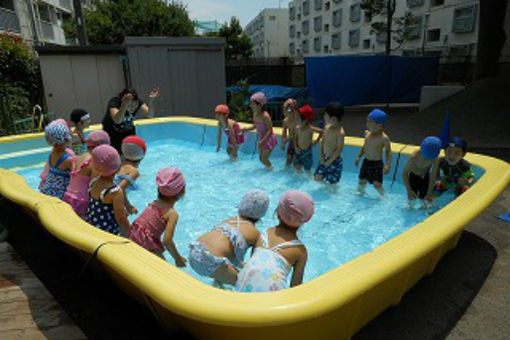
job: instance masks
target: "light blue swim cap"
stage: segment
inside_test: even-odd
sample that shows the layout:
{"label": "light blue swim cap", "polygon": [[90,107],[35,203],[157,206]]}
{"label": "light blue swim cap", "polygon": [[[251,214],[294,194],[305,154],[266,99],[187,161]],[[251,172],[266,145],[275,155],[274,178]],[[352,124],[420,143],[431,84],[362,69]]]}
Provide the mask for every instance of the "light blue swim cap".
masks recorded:
{"label": "light blue swim cap", "polygon": [[438,156],[442,146],[441,140],[437,137],[433,136],[429,136],[424,139],[421,144],[421,148],[420,150],[423,157],[424,158],[428,160],[432,160],[436,158]]}
{"label": "light blue swim cap", "polygon": [[239,207],[239,215],[245,217],[251,218],[257,220],[261,218],[266,214],[269,204],[269,197],[264,191],[260,190],[251,190],[242,197]]}
{"label": "light blue swim cap", "polygon": [[370,118],[376,122],[378,124],[383,124],[386,122],[387,118],[387,114],[383,111],[379,109],[374,109],[369,113],[368,118]]}

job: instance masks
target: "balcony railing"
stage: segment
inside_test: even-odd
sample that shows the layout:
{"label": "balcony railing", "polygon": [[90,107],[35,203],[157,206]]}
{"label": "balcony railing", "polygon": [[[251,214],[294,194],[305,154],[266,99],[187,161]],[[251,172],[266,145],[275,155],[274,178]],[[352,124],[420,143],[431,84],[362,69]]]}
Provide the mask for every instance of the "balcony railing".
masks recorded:
{"label": "balcony railing", "polygon": [[20,27],[16,12],[5,8],[0,7],[0,30],[9,30],[15,32],[20,32]]}

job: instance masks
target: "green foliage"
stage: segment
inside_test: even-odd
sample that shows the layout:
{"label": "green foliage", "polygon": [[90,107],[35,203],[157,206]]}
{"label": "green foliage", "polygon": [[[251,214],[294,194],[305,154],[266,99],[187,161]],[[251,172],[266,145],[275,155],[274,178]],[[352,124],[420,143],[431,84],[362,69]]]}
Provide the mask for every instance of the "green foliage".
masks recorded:
{"label": "green foliage", "polygon": [[231,100],[228,105],[233,116],[236,121],[242,121],[246,122],[251,121],[252,113],[249,104],[250,93],[249,92],[249,83],[245,80],[241,80],[236,83],[238,90],[232,94]]}
{"label": "green foliage", "polygon": [[0,135],[11,134],[14,132],[13,123],[16,119],[26,118],[30,111],[31,105],[37,103],[42,87],[38,61],[37,57],[31,48],[24,44],[20,37],[9,33],[2,33],[0,36]]}
{"label": "green foliage", "polygon": [[0,135],[9,135],[15,133],[14,126],[14,122],[19,119],[27,118],[30,112],[30,103],[28,98],[29,96],[28,92],[22,88],[2,81],[0,84]]}
{"label": "green foliage", "polygon": [[234,60],[248,58],[252,55],[252,49],[253,45],[250,39],[243,31],[238,19],[236,17],[232,17],[230,23],[231,24],[224,23],[224,25],[220,28],[219,32],[209,32],[205,34],[205,36],[214,37],[224,37],[226,40],[225,55],[227,60]]}
{"label": "green foliage", "polygon": [[[84,19],[89,41],[92,44],[122,44],[125,36],[194,36],[194,27],[193,22],[189,17],[185,6],[176,0],[167,5],[163,0],[107,0],[105,1],[95,1],[95,10],[84,10]],[[69,20],[65,25],[64,30],[67,37],[76,37],[76,30],[73,19],[72,25]]]}

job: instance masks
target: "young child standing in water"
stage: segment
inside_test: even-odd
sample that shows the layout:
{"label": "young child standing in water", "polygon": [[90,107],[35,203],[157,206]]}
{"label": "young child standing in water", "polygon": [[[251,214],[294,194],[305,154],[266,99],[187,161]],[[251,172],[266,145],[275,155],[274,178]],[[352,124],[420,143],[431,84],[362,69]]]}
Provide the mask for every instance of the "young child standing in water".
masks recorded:
{"label": "young child standing in water", "polygon": [[300,227],[311,219],[314,213],[314,203],[311,197],[306,193],[298,191],[287,191],[282,195],[277,209],[279,222],[278,226],[263,231],[256,245],[253,255],[238,275],[236,286],[236,291],[247,292],[264,292],[281,290],[287,288],[287,279],[292,268],[291,288],[302,283],[307,259],[307,251],[305,245],[297,238],[297,232]]}
{"label": "young child standing in water", "polygon": [[[358,167],[361,157],[365,156],[362,165],[359,176],[359,183],[358,190],[361,195],[364,192],[367,181],[372,184],[381,195],[384,195],[384,190],[382,186],[383,180],[383,176],[389,173],[391,162],[391,143],[390,139],[384,132],[384,125],[387,119],[387,115],[384,111],[377,109],[373,109],[367,117],[366,129],[364,140],[364,144],[355,162],[355,166]],[[383,150],[385,150],[386,156],[386,164],[383,163]]]}
{"label": "young child standing in water", "polygon": [[296,130],[294,136],[295,154],[294,165],[295,169],[299,171],[303,168],[309,173],[311,173],[311,169],[313,165],[313,156],[312,152],[313,136],[314,131],[310,124],[314,117],[314,112],[312,107],[308,105],[305,105],[299,109],[299,114],[297,120],[298,124],[295,129]]}
{"label": "young child standing in water", "polygon": [[[183,197],[185,193],[185,181],[183,176],[179,169],[169,167],[161,170],[157,173],[156,180],[158,188],[158,199],[151,203],[132,224],[129,230],[129,238],[141,246],[163,258],[163,253],[166,248],[175,261],[176,267],[182,267],[186,266],[186,259],[180,255],[174,242],[173,237],[178,220],[178,214],[174,207],[175,203]],[[163,241],[159,238],[164,234]]]}
{"label": "young child standing in water", "polygon": [[189,257],[191,266],[198,274],[213,278],[219,283],[223,283],[235,285],[239,268],[243,266],[244,257],[249,248],[254,247],[259,238],[260,234],[255,225],[266,213],[269,205],[269,198],[265,192],[258,190],[252,190],[245,194],[241,200],[238,212],[238,216],[230,218],[214,226],[212,230],[199,237],[197,241],[190,244],[190,252]]}
{"label": "young child standing in water", "polygon": [[104,130],[97,130],[91,132],[85,140],[87,147],[87,151],[79,156],[77,156],[74,162],[74,168],[70,175],[70,182],[64,195],[64,200],[72,206],[74,211],[81,217],[85,217],[87,207],[89,198],[88,190],[93,171],[92,160],[90,152],[97,146],[110,143],[109,135]]}
{"label": "young child standing in water", "polygon": [[261,92],[257,92],[250,97],[250,107],[253,113],[253,126],[247,128],[243,128],[242,131],[248,131],[256,129],[259,139],[257,146],[259,153],[259,159],[266,167],[266,169],[271,170],[273,169],[270,160],[269,162],[269,157],[273,149],[278,143],[277,139],[272,130],[273,125],[271,117],[268,112],[263,110],[264,106],[267,102],[266,96]]}
{"label": "young child standing in water", "polygon": [[68,153],[66,151],[66,147],[71,139],[71,134],[69,129],[64,124],[53,122],[48,125],[45,129],[45,136],[47,143],[53,147],[48,160],[48,169],[47,176],[41,180],[40,191],[41,193],[62,199],[65,193],[70,180],[70,174],[73,165],[72,160]]}
{"label": "young child standing in water", "polygon": [[90,114],[86,111],[82,109],[76,109],[71,112],[70,118],[71,122],[75,124],[75,127],[72,133],[72,148],[74,152],[77,156],[87,152],[86,142],[84,135],[84,130],[90,126]]}
{"label": "young child standing in water", "polygon": [[113,181],[122,189],[125,196],[125,202],[128,214],[134,214],[138,213],[137,207],[132,206],[127,196],[129,191],[137,189],[136,181],[140,175],[138,169],[139,166],[145,155],[147,148],[145,141],[136,135],[125,137],[121,145],[123,159],[122,164]]}
{"label": "young child standing in water", "polygon": [[298,116],[299,114],[297,110],[297,104],[295,100],[290,98],[284,102],[283,107],[283,111],[284,117],[282,124],[282,136],[281,140],[280,145],[281,150],[285,150],[285,146],[288,142],[287,148],[286,155],[286,167],[290,166],[294,162],[295,150],[294,139]]}
{"label": "young child standing in water", "polygon": [[228,118],[230,111],[227,105],[222,104],[215,107],[215,117],[218,121],[217,146],[216,152],[220,152],[221,146],[222,130],[224,131],[227,137],[227,148],[226,150],[228,154],[233,161],[237,160],[238,154],[238,149],[240,145],[244,143],[245,139],[244,135],[241,131],[239,123],[232,119]]}
{"label": "young child standing in water", "polygon": [[345,135],[344,129],[341,125],[341,120],[344,114],[344,108],[340,103],[332,102],[327,105],[324,117],[326,125],[324,129],[322,141],[320,145],[319,156],[319,165],[315,172],[315,179],[330,184],[335,184],[339,182],[341,178],[343,167],[343,160],[340,153],[343,151]]}
{"label": "young child standing in water", "polygon": [[121,163],[119,154],[114,148],[109,145],[101,145],[93,149],[91,154],[94,171],[99,175],[90,181],[89,198],[85,220],[92,225],[98,228],[116,235],[127,235],[129,227],[129,222],[127,217],[123,191],[119,186],[114,183],[114,176],[120,167]]}

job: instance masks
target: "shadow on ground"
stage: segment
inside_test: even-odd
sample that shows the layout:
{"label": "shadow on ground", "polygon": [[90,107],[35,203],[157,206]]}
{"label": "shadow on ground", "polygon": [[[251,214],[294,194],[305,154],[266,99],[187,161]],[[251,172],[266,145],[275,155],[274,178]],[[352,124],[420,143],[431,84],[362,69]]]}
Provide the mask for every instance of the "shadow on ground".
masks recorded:
{"label": "shadow on ground", "polygon": [[[151,313],[124,294],[106,277],[88,270],[79,278],[79,273],[84,263],[81,257],[45,231],[14,204],[5,200],[1,207],[0,221],[11,230],[8,240],[36,275],[86,335],[90,339],[164,339],[168,338]],[[456,248],[445,255],[432,274],[424,278],[404,296],[400,304],[385,311],[356,334],[353,338],[357,340],[366,339],[433,339],[444,338],[460,318],[482,286],[490,271],[497,256],[496,250],[488,242],[469,232],[464,232]],[[183,332],[170,336],[176,339],[187,339],[192,338]]]}

